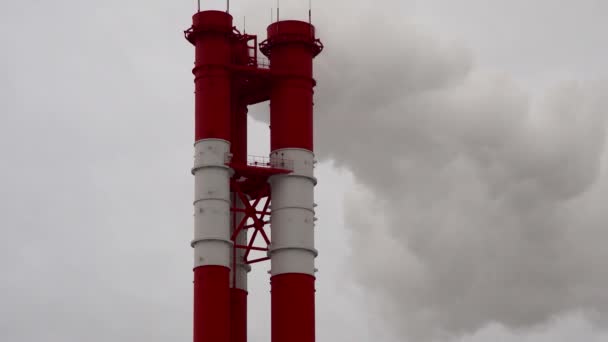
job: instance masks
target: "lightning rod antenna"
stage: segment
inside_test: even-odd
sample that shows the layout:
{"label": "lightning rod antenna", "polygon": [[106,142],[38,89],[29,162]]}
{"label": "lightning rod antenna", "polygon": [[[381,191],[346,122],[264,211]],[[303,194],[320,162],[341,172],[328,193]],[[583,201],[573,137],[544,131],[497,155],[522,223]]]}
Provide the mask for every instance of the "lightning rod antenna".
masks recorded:
{"label": "lightning rod antenna", "polygon": [[277,0],[277,22],[280,21],[280,0]]}
{"label": "lightning rod antenna", "polygon": [[309,0],[309,8],[308,12],[309,20],[309,24],[312,24],[312,0]]}
{"label": "lightning rod antenna", "polygon": [[226,13],[229,13],[230,7],[230,0],[226,0]]}

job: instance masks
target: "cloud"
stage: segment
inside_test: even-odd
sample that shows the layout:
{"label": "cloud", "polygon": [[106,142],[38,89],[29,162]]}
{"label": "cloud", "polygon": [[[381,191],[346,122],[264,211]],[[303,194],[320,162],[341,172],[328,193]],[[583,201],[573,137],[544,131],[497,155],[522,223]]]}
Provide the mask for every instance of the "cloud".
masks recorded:
{"label": "cloud", "polygon": [[327,49],[316,65],[319,84],[316,90],[316,143],[318,156],[350,171],[358,184],[346,204],[345,223],[353,230],[353,267],[359,281],[368,288],[372,304],[401,336],[419,340],[458,336],[476,331],[494,323],[515,329],[526,329],[546,323],[555,317],[576,311],[603,316],[608,314],[608,276],[602,263],[608,256],[602,242],[608,240],[608,215],[601,207],[608,190],[606,139],[608,92],[607,82],[564,82],[547,91],[543,97],[532,97],[508,75],[476,67],[472,54],[466,49],[423,32],[413,24],[376,9],[348,5],[349,15],[358,20],[338,21],[329,16],[315,19]]}

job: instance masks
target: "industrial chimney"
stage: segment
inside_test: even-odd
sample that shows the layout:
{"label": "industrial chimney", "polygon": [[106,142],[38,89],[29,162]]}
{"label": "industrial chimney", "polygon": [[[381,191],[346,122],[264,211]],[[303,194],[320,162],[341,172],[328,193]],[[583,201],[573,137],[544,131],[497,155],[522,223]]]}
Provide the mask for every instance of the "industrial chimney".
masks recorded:
{"label": "industrial chimney", "polygon": [[[193,71],[195,81],[195,154],[192,172],[195,178],[194,219],[194,329],[193,342],[247,342],[247,276],[252,264],[270,260],[272,342],[311,342],[315,341],[314,262],[317,252],[314,246],[314,198],[313,107],[313,60],[323,49],[322,43],[316,38],[315,29],[309,22],[286,20],[274,22],[267,29],[267,39],[258,45],[257,36],[241,33],[233,24],[233,17],[227,12],[209,10],[194,13],[192,26],[185,33],[185,38],[195,46],[195,65]],[[247,106],[270,100],[271,152],[268,157],[253,157],[247,155]],[[258,49],[268,58],[269,63],[259,62]],[[267,256],[254,258],[255,253],[264,252]]]}

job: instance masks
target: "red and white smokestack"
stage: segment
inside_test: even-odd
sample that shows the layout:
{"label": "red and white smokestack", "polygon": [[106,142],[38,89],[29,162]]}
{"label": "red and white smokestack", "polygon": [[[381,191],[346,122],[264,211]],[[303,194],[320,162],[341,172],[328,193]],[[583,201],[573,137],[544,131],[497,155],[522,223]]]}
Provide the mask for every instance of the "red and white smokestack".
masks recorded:
{"label": "red and white smokestack", "polygon": [[230,179],[232,171],[226,164],[226,156],[230,154],[231,124],[231,84],[229,68],[231,60],[231,48],[232,18],[228,13],[217,11],[197,12],[193,17],[193,26],[186,33],[188,39],[196,48],[195,66],[193,72],[195,76],[195,159],[193,171],[195,182],[194,218],[195,224],[192,245],[194,251],[194,342],[230,342],[230,276],[232,247],[230,227]]}
{"label": "red and white smokestack", "polygon": [[273,82],[270,96],[271,160],[287,160],[292,163],[293,173],[271,176],[271,244],[269,252],[271,259],[271,333],[273,342],[315,342],[315,269],[314,260],[317,254],[314,244],[314,188],[316,181],[314,176],[313,129],[313,89],[315,82],[312,76],[313,58],[322,50],[322,45],[315,37],[314,27],[305,21],[278,21],[267,28],[268,38],[261,46],[261,50],[269,59]]}
{"label": "red and white smokestack", "polygon": [[[267,250],[263,247],[253,247],[256,233],[263,235],[271,261],[271,278],[272,342],[315,342],[314,262],[317,252],[314,247],[314,199],[313,104],[312,60],[324,48],[315,35],[314,26],[302,21],[280,21],[268,26],[268,38],[259,48],[270,60],[270,70],[257,65],[256,37],[239,33],[233,26],[230,14],[219,11],[203,11],[193,15],[193,26],[186,33],[186,37],[196,48],[195,68],[195,160],[192,172],[195,177],[195,230],[192,245],[194,251],[194,342],[247,342],[247,274],[250,269],[249,263],[260,262],[265,258],[246,261],[245,257],[252,250]],[[270,163],[248,165],[247,159],[247,106],[271,99],[271,148]],[[271,211],[258,211],[253,207],[264,198],[271,201]],[[265,215],[270,215],[271,242],[263,231]],[[248,239],[247,228],[256,231]],[[240,224],[252,219],[254,224]],[[268,181],[271,194],[268,198]]]}

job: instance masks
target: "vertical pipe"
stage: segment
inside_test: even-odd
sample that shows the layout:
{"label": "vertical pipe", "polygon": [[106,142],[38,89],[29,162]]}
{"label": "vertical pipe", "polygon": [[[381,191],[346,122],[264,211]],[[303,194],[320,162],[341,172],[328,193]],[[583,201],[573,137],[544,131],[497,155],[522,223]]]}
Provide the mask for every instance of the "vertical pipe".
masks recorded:
{"label": "vertical pipe", "polygon": [[[230,342],[247,342],[247,275],[250,270],[250,266],[244,262],[244,250],[236,248],[233,252],[232,269],[230,279],[231,279],[230,294],[230,313],[231,317],[230,322]],[[236,237],[236,243],[239,245],[247,245],[247,233],[244,231]],[[238,226],[244,215],[243,213],[233,213],[233,229]],[[246,207],[234,192],[233,195],[233,203],[236,203],[237,208],[243,209]]]}
{"label": "vertical pipe", "polygon": [[315,271],[314,260],[317,255],[314,245],[314,187],[316,183],[313,170],[314,161],[313,146],[313,94],[312,59],[321,51],[314,37],[314,28],[308,23],[300,21],[279,21],[268,26],[268,38],[262,50],[270,59],[270,68],[274,78],[270,97],[271,137],[271,157],[293,161],[293,172],[286,175],[277,175],[270,178],[272,202],[271,229],[271,276],[272,342],[315,342],[315,304],[314,293]]}
{"label": "vertical pipe", "polygon": [[[231,333],[230,338],[230,342],[247,342],[247,275],[250,270],[250,266],[245,263],[244,257],[245,251],[242,249],[235,249],[232,254],[232,263],[230,297],[230,310],[231,314],[230,325],[230,329]],[[243,165],[247,163],[247,107],[238,97],[237,89],[233,89],[233,96],[232,137],[231,141],[232,143],[232,162]],[[245,215],[239,211],[232,214],[232,229],[231,234],[236,229]],[[247,245],[247,231],[243,230],[236,236],[236,245]],[[235,192],[231,193],[232,201],[237,208],[244,209],[245,207],[238,195]],[[237,49],[237,51],[246,52],[248,50]],[[246,57],[242,60],[246,61]]]}
{"label": "vertical pipe", "polygon": [[233,247],[230,238],[230,187],[229,182],[232,171],[226,166],[226,158],[230,150],[231,83],[228,67],[231,57],[230,35],[232,31],[232,18],[229,14],[219,11],[204,11],[196,13],[193,17],[193,25],[187,36],[188,40],[195,45],[196,54],[194,71],[195,81],[195,164],[193,170],[195,179],[194,226],[194,239],[191,244],[194,249],[194,303],[193,342],[230,342],[230,256]]}
{"label": "vertical pipe", "polygon": [[231,329],[231,342],[247,342],[247,298],[248,294],[247,291],[236,288],[231,288],[230,292],[231,304],[230,308],[231,310],[231,320],[232,324]]}

